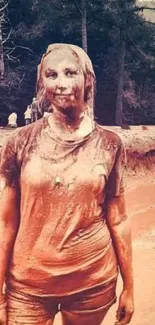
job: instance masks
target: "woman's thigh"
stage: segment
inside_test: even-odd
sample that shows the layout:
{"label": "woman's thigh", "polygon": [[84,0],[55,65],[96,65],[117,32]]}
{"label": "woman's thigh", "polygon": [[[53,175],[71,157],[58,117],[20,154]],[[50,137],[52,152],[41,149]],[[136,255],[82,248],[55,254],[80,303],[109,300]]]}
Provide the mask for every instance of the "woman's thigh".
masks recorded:
{"label": "woman's thigh", "polygon": [[100,325],[103,320],[109,309],[116,301],[116,281],[114,281],[105,286],[101,286],[87,290],[82,293],[73,295],[64,299],[61,304],[61,308],[60,309],[62,314],[63,324],[64,325]]}
{"label": "woman's thigh", "polygon": [[11,291],[7,293],[7,304],[8,302],[7,311],[7,325],[19,325],[17,324],[24,325],[53,325],[54,320],[55,316],[58,311],[58,307],[57,303],[53,300],[46,298],[41,298],[23,294],[24,293],[19,293],[12,291]]}

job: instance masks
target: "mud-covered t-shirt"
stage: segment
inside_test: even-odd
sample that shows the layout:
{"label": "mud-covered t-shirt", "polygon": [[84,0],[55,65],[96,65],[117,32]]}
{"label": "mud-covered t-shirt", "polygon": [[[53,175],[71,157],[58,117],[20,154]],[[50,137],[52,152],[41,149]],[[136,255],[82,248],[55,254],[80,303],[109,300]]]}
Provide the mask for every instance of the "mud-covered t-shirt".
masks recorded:
{"label": "mud-covered t-shirt", "polygon": [[0,174],[2,182],[14,187],[20,192],[20,224],[15,241],[7,275],[7,284],[10,288],[30,294],[42,296],[50,295],[61,296],[79,292],[85,289],[107,283],[117,277],[118,270],[116,257],[104,214],[104,202],[106,196],[112,197],[119,196],[123,191],[122,175],[124,164],[124,150],[120,138],[113,132],[105,130],[96,124],[94,130],[86,137],[78,141],[65,141],[57,137],[49,125],[48,118],[46,117],[17,131],[12,137],[8,139],[1,152]]}

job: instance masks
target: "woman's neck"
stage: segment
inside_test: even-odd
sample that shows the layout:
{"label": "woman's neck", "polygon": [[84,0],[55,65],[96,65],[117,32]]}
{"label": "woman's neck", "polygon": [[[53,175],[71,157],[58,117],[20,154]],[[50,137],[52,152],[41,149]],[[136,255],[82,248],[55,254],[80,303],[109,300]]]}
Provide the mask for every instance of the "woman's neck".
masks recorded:
{"label": "woman's neck", "polygon": [[76,113],[77,112],[66,114],[53,108],[52,118],[55,125],[58,128],[64,129],[64,131],[73,132],[80,128],[80,124],[81,124],[85,116],[85,114],[83,111]]}
{"label": "woman's neck", "polygon": [[63,137],[63,139],[69,140],[71,139],[75,140],[87,135],[93,131],[94,125],[92,118],[91,120],[90,118],[86,112],[82,112],[77,116],[76,117],[68,116],[58,111],[53,110],[53,111],[49,118],[49,123],[51,127],[55,132],[58,136]]}

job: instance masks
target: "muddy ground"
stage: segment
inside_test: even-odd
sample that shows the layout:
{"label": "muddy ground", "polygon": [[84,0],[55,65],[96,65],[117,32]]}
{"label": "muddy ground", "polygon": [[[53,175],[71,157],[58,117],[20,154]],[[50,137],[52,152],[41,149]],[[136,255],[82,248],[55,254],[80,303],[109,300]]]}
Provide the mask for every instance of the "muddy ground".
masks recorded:
{"label": "muddy ground", "polygon": [[[131,221],[133,244],[133,260],[134,272],[135,294],[135,313],[131,322],[132,325],[155,325],[155,242],[155,126],[144,127],[142,126],[134,126],[129,129],[123,130],[118,127],[109,127],[110,130],[113,130],[120,135],[125,145],[127,156],[127,166],[125,174],[126,196],[126,200],[128,215]],[[113,325],[115,320],[115,314],[117,307],[117,302],[111,309],[103,323],[105,325]],[[12,131],[5,129],[0,129],[0,146],[2,145],[6,138]],[[58,313],[54,325],[61,325],[61,317]],[[120,292],[122,284],[120,278],[119,280],[117,288],[118,296]]]}

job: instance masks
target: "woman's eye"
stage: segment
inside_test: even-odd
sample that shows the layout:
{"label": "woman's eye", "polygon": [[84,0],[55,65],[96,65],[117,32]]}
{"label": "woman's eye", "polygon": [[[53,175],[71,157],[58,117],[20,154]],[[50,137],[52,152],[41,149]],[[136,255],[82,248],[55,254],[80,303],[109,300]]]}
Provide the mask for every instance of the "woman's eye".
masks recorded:
{"label": "woman's eye", "polygon": [[66,70],[66,76],[71,77],[72,77],[77,74],[77,71],[72,71],[68,70],[67,72]]}
{"label": "woman's eye", "polygon": [[47,74],[47,78],[56,79],[57,77],[57,73],[55,72],[50,72],[48,73]]}

